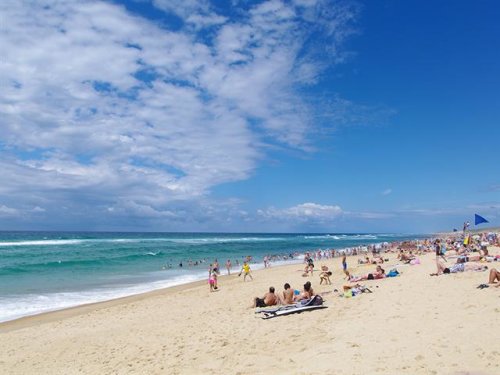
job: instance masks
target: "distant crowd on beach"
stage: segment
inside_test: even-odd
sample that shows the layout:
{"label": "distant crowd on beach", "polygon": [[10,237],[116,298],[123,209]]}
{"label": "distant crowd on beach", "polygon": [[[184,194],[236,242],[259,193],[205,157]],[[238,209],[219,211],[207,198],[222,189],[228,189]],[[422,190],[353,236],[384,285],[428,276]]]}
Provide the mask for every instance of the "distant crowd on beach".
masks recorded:
{"label": "distant crowd on beach", "polygon": [[[489,269],[488,263],[500,261],[500,254],[490,254],[488,246],[500,246],[500,234],[493,232],[486,232],[473,234],[465,232],[434,238],[366,245],[343,249],[320,249],[302,254],[296,252],[285,255],[267,255],[263,257],[264,268],[270,267],[273,262],[281,260],[296,259],[303,256],[304,267],[302,277],[315,277],[315,263],[342,256],[342,272],[345,281],[341,295],[351,297],[363,292],[370,291],[362,282],[399,276],[398,266],[405,265],[420,265],[420,256],[430,253],[434,253],[436,258],[436,272],[431,273],[431,277],[469,271],[485,271]],[[307,281],[301,289],[293,289],[289,283],[284,283],[283,291],[278,294],[272,285],[262,297],[255,297],[253,307],[261,307],[291,304],[310,299],[315,295],[311,281]],[[208,267],[208,282],[211,292],[219,290],[218,279],[221,274],[221,266],[216,258]],[[254,259],[249,255],[242,259],[241,264],[235,260],[236,267],[241,268],[237,275],[244,281],[253,281],[251,266]],[[368,265],[376,267],[372,271],[355,275],[347,266],[347,256],[359,256],[355,263],[358,266]],[[319,285],[332,285],[331,279],[333,272],[326,265],[322,265],[317,272],[319,279]],[[500,272],[494,267],[490,269],[487,284],[482,284],[478,287],[500,286]],[[229,258],[223,265],[226,275],[230,275],[234,265]],[[387,271],[384,266],[389,262],[389,256],[399,263],[392,266]]]}
{"label": "distant crowd on beach", "polygon": [[[183,268],[195,268],[210,262],[207,258],[202,258],[204,259],[194,260],[190,259],[186,260],[180,260],[176,267],[171,261],[165,264],[160,268],[164,269]],[[271,262],[284,261],[295,259],[302,254],[298,252],[292,252],[294,253],[265,255],[263,258],[265,268],[270,267]],[[249,262],[252,257],[248,255],[246,256],[242,256],[241,259],[228,260],[231,264],[231,268],[234,264],[237,268],[245,262],[245,260]]]}
{"label": "distant crowd on beach", "polygon": [[[305,267],[302,276],[309,277],[314,275],[315,266],[314,262],[342,255],[342,270],[345,281],[341,296],[352,297],[358,294],[372,291],[360,282],[371,280],[377,280],[401,275],[396,266],[387,272],[382,266],[389,261],[389,254],[395,255],[399,265],[420,265],[420,256],[430,253],[435,253],[437,271],[430,276],[437,276],[469,271],[489,272],[484,284],[480,284],[477,288],[500,287],[500,271],[494,267],[490,269],[488,263],[500,261],[500,254],[490,254],[488,247],[493,246],[500,247],[500,234],[493,232],[485,232],[472,234],[465,231],[460,234],[454,233],[453,235],[436,238],[379,244],[360,247],[338,251],[332,250],[321,250],[305,253],[304,260]],[[282,292],[277,293],[273,286],[262,297],[254,297],[253,307],[263,307],[292,304],[305,300],[313,298],[315,294],[311,282],[307,281],[304,285],[302,290],[293,289],[289,283],[285,283]],[[364,255],[356,260],[358,265],[375,265],[375,270],[361,275],[352,275],[347,266],[347,255]],[[319,272],[319,284],[331,285],[332,272],[327,266],[322,265]],[[367,255],[371,253],[371,257]]]}

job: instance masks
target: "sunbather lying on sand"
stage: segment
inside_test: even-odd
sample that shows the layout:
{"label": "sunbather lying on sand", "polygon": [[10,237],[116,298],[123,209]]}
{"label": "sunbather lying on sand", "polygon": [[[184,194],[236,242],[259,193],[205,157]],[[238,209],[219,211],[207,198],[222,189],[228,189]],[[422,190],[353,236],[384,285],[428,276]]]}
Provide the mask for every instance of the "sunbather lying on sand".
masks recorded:
{"label": "sunbather lying on sand", "polygon": [[279,303],[279,299],[277,295],[276,296],[274,287],[270,287],[268,292],[265,294],[263,298],[255,297],[253,307],[263,307],[276,305]]}
{"label": "sunbather lying on sand", "polygon": [[412,251],[409,252],[409,254],[405,254],[403,250],[401,248],[399,255],[398,253],[397,259],[401,260],[403,262],[409,262],[415,258],[415,257],[412,253]]}
{"label": "sunbather lying on sand", "polygon": [[351,285],[347,284],[343,286],[343,290],[344,292],[343,296],[346,297],[352,297],[358,294],[367,292],[368,293],[372,293],[372,291],[364,286],[357,283]]}
{"label": "sunbather lying on sand", "polygon": [[463,262],[459,262],[448,266],[441,260],[437,260],[436,264],[437,266],[437,272],[429,275],[434,276],[438,276],[444,274],[455,273],[469,271],[485,271],[488,267],[480,263],[471,262],[467,263]]}
{"label": "sunbather lying on sand", "polygon": [[370,257],[365,257],[364,261],[363,259],[358,259],[358,264],[371,264],[371,262],[369,258]]}
{"label": "sunbather lying on sand", "polygon": [[359,276],[351,276],[349,280],[349,281],[354,282],[362,281],[364,280],[368,280],[381,279],[386,277],[385,272],[385,270],[379,265],[378,265],[375,272],[366,274],[367,275]]}

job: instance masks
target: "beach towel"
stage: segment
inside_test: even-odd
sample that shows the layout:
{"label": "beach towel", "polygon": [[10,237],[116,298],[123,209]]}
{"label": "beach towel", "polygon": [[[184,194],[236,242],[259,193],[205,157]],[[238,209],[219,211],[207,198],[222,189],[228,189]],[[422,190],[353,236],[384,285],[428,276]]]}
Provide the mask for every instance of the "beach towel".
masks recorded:
{"label": "beach towel", "polygon": [[317,295],[309,299],[300,301],[293,305],[282,306],[272,309],[258,311],[255,313],[263,313],[262,319],[268,319],[280,316],[298,313],[303,313],[301,312],[308,311],[318,309],[326,308],[328,307],[323,305],[324,300],[321,296]]}

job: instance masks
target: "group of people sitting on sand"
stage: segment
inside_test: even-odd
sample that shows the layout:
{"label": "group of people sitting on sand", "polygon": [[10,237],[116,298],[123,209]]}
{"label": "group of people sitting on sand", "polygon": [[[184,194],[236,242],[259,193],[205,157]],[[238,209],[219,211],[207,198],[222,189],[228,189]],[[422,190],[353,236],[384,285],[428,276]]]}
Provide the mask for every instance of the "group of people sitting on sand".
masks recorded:
{"label": "group of people sitting on sand", "polygon": [[388,261],[388,259],[384,260],[380,255],[374,255],[372,259],[370,260],[371,259],[367,256],[363,259],[358,259],[358,264],[382,264],[386,261]]}
{"label": "group of people sitting on sand", "polygon": [[[477,247],[473,242],[466,246],[458,246],[456,241],[444,240],[437,239],[433,241],[416,242],[409,243],[406,248],[397,248],[397,259],[406,264],[421,264],[416,254],[428,253],[432,248],[436,256],[436,272],[430,275],[434,276],[469,271],[485,271],[489,269],[485,262],[500,261],[500,255],[490,255],[486,246]],[[387,273],[381,265],[388,260],[377,254],[372,259],[368,257],[358,260],[358,264],[376,264],[376,270],[360,276],[351,275],[347,269],[347,263],[345,253],[342,260],[342,267],[348,282],[344,287],[344,295],[352,296],[367,291],[365,287],[360,285],[359,281],[376,280],[399,275],[398,269],[392,269]],[[280,293],[276,293],[274,287],[270,287],[268,292],[261,298],[255,297],[253,307],[263,307],[281,304],[292,304],[301,300],[313,298],[314,294],[310,281],[305,283],[302,291],[292,289],[289,283],[284,284],[284,290]],[[500,271],[493,267],[489,273],[488,284],[481,284],[480,288],[491,286],[500,287]],[[332,273],[327,266],[322,265],[319,275],[320,284],[332,285],[331,279]],[[306,253],[304,276],[313,275],[314,267],[313,257]],[[414,251],[415,245],[420,246]]]}
{"label": "group of people sitting on sand", "polygon": [[275,292],[275,288],[271,286],[268,292],[264,294],[263,298],[255,297],[253,304],[253,307],[264,307],[278,305],[280,304],[285,305],[293,304],[302,300],[307,300],[311,298],[315,295],[312,285],[309,281],[304,284],[302,292],[301,291],[292,289],[289,283],[285,283],[283,292],[280,294]]}

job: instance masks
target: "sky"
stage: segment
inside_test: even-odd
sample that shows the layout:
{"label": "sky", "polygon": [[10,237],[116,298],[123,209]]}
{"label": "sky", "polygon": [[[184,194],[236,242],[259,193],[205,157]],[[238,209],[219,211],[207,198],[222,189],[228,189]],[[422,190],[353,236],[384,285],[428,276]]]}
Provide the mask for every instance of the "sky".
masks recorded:
{"label": "sky", "polygon": [[489,220],[491,226],[500,226],[500,22],[500,5],[497,1],[297,0],[134,0],[124,1],[4,0],[0,4],[0,230],[16,230],[282,232],[348,232],[423,233],[459,229],[477,213]]}

